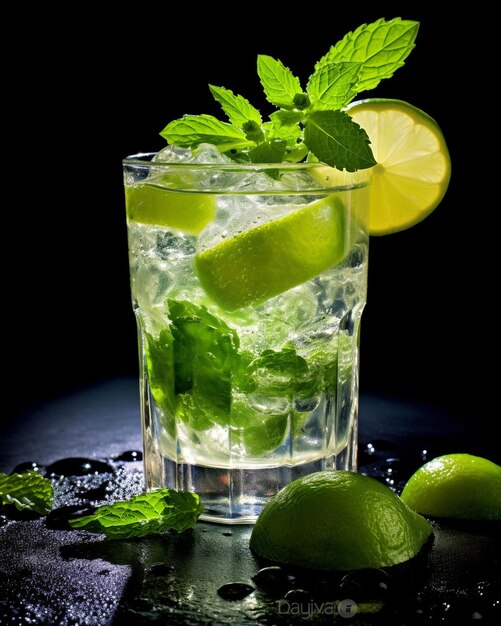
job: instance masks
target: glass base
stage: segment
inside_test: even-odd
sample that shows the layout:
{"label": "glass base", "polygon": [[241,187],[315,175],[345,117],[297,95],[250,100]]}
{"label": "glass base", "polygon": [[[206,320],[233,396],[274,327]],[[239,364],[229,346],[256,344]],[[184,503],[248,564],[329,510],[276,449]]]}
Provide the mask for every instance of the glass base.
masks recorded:
{"label": "glass base", "polygon": [[205,508],[199,519],[210,522],[228,524],[253,524],[270,498],[292,481],[308,474],[322,470],[337,469],[356,471],[356,436],[351,446],[345,448],[340,454],[297,465],[286,466],[238,468],[212,467],[182,463],[178,463],[162,456],[157,457],[158,464],[155,472],[147,474],[147,489],[166,487],[173,489],[198,493]]}

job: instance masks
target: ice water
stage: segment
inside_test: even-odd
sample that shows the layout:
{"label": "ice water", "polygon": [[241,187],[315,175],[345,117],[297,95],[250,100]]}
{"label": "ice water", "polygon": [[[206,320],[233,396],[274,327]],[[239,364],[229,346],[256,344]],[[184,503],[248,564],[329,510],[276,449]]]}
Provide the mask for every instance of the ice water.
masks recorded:
{"label": "ice water", "polygon": [[[236,190],[206,192],[210,199],[204,204],[201,193],[186,193],[176,205],[176,198],[167,201],[166,207],[181,206],[181,213],[200,210],[208,217],[183,223],[183,217],[157,218],[162,196],[177,193],[157,178],[153,197],[146,175],[126,177],[129,222],[128,227],[130,264],[133,305],[138,325],[145,471],[147,488],[167,487],[198,492],[205,507],[202,519],[230,523],[253,522],[268,499],[293,479],[320,469],[356,469],[359,339],[360,320],[366,297],[368,239],[363,226],[368,192],[363,183],[313,191],[293,188],[294,173],[289,174],[286,190],[274,190],[278,174],[266,171],[264,176],[271,179],[271,190],[262,191],[262,180],[253,191],[252,175]],[[337,262],[315,275],[295,285],[302,261],[307,268],[322,245],[322,223],[313,241],[310,234],[293,216],[321,210],[325,204],[342,208],[342,251]],[[260,294],[253,302],[253,293],[241,281],[254,281]],[[212,263],[206,271],[201,262],[207,257]],[[143,202],[142,213],[134,215],[134,209]],[[301,247],[297,254],[291,253],[292,244]],[[215,263],[220,277],[210,275]],[[211,287],[219,279],[219,293]]]}

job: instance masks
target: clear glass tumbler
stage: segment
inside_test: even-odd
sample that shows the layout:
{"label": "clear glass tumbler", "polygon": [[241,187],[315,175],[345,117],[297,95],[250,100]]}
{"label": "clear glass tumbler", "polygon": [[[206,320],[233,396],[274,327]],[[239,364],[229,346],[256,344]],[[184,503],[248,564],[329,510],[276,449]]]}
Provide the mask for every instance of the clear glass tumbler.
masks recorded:
{"label": "clear glass tumbler", "polygon": [[140,384],[146,488],[166,487],[198,492],[205,507],[202,519],[231,524],[253,522],[269,498],[295,478],[324,468],[356,470],[359,351],[359,325],[366,298],[368,243],[366,226],[369,207],[368,172],[342,173],[317,163],[256,165],[226,164],[199,165],[162,162],[149,153],[124,159],[132,299],[138,327],[140,362]]}

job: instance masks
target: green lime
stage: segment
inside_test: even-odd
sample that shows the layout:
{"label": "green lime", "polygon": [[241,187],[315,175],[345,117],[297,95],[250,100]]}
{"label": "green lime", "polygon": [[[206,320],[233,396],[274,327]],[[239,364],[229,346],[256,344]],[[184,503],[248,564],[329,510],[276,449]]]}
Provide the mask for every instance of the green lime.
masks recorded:
{"label": "green lime", "polygon": [[346,222],[344,205],[338,197],[332,195],[297,209],[291,206],[291,212],[282,217],[236,235],[196,255],[195,266],[200,281],[207,294],[220,306],[229,311],[261,302],[313,278],[342,260],[346,254],[348,242],[345,234]]}
{"label": "green lime", "polygon": [[126,208],[129,221],[171,228],[195,235],[201,232],[216,216],[216,196],[210,194],[175,190],[175,181],[169,181],[169,186],[163,186],[159,180],[153,178],[151,182],[144,182],[126,187]]}
{"label": "green lime", "polygon": [[451,168],[449,153],[441,130],[435,120],[419,109],[403,101],[387,99],[368,99],[350,104],[346,110],[354,120],[364,128],[370,138],[377,165],[372,168],[371,203],[369,229],[370,235],[383,235],[406,229],[421,221],[435,209],[445,194],[449,183]]}
{"label": "green lime", "polygon": [[414,473],[406,484],[401,496],[402,500],[415,511],[431,516],[475,520],[501,520],[501,466],[481,457],[458,453],[445,455],[429,461]]}
{"label": "green lime", "polygon": [[257,521],[251,536],[250,547],[258,555],[272,561],[319,569],[348,570],[390,566],[408,560],[416,555],[432,532],[431,526],[423,517],[413,511],[393,492],[386,486],[371,478],[351,472],[338,470],[317,472],[295,480],[271,499],[264,508]]}

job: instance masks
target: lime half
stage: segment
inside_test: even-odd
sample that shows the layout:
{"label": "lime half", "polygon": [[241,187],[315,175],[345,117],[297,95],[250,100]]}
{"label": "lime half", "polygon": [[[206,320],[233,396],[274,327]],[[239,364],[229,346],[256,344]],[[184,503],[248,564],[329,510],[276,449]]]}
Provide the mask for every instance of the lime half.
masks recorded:
{"label": "lime half", "polygon": [[481,457],[460,453],[444,455],[428,462],[414,473],[406,484],[401,496],[408,506],[421,513],[431,516],[475,520],[501,520],[501,466]]}
{"label": "lime half", "polygon": [[350,116],[365,129],[370,138],[377,165],[372,169],[371,204],[369,230],[370,235],[383,235],[407,229],[425,218],[437,207],[446,192],[449,182],[451,169],[449,153],[442,133],[436,122],[423,111],[403,101],[386,99],[368,99],[353,103],[346,109]]}
{"label": "lime half", "polygon": [[259,516],[251,536],[250,547],[256,554],[272,561],[319,569],[347,570],[390,566],[410,559],[418,553],[432,532],[431,526],[424,518],[413,511],[394,493],[387,487],[374,479],[351,472],[338,470],[317,472],[293,481],[269,501]]}
{"label": "lime half", "polygon": [[284,216],[236,235],[196,255],[195,266],[200,282],[207,293],[219,306],[230,311],[252,304],[258,303],[311,279],[342,260],[347,252],[346,221],[344,204],[338,197],[331,195],[300,208],[290,207],[292,211]]}

